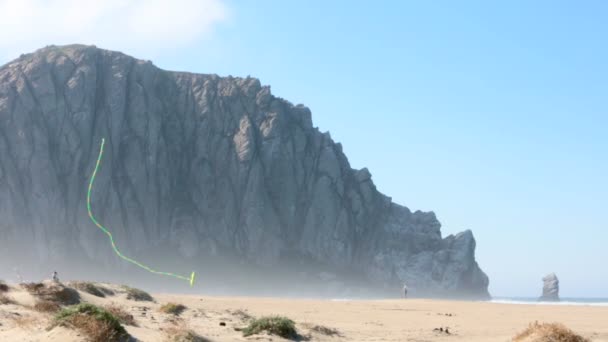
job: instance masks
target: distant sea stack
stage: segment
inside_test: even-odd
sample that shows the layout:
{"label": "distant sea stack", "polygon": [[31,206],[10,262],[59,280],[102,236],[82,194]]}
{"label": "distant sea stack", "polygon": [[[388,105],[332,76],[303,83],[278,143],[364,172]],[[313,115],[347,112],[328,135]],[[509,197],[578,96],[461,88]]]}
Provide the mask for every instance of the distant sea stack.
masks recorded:
{"label": "distant sea stack", "polygon": [[[164,71],[147,61],[92,46],[72,45],[59,47],[49,46],[0,67],[0,273],[12,273],[13,268],[46,273],[56,269],[67,277],[83,277],[79,270],[112,274],[122,270],[129,278],[148,274],[122,261],[112,251],[105,235],[89,221],[86,206],[87,184],[96,160],[101,138],[105,138],[105,153],[92,194],[92,207],[98,220],[112,231],[117,245],[129,256],[168,271],[189,273],[196,268],[208,289],[215,273],[226,270],[228,262],[239,265],[243,271],[217,275],[219,286],[253,288],[253,269],[263,268],[284,281],[290,273],[299,278],[290,285],[276,285],[270,290],[294,289],[321,272],[333,273],[348,287],[357,276],[400,297],[402,284],[407,283],[412,295],[488,298],[488,278],[475,261],[476,242],[470,230],[443,238],[434,212],[411,211],[378,191],[367,168],[353,170],[339,143],[313,125],[310,109],[271,95],[270,87],[261,85],[259,79]],[[153,283],[174,281],[152,275]],[[270,289],[265,277],[260,278],[260,288]]]}
{"label": "distant sea stack", "polygon": [[554,273],[551,273],[542,278],[543,284],[543,290],[542,295],[539,299],[539,301],[560,301],[559,294],[559,281],[557,277]]}

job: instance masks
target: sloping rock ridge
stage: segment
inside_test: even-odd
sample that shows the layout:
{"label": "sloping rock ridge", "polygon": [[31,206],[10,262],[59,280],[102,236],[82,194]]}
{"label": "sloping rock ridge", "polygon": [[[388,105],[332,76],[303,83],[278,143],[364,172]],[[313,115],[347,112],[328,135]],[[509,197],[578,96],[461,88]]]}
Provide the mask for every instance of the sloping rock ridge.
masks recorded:
{"label": "sloping rock ridge", "polygon": [[276,97],[256,79],[164,71],[145,61],[91,46],[74,45],[61,47],[49,46],[0,67],[0,249],[3,268],[12,267],[14,256],[45,267],[63,260],[109,266],[122,263],[108,248],[106,237],[90,223],[86,208],[86,190],[102,138],[107,139],[104,157],[92,195],[94,214],[112,231],[121,249],[138,256],[158,254],[162,245],[174,251],[174,257],[189,265],[210,257],[231,256],[253,265],[271,266],[292,260],[306,260],[338,270],[346,270],[381,285],[401,289],[404,283],[421,294],[487,296],[488,279],[474,260],[475,241],[470,231],[442,238],[438,221],[432,212],[409,211],[377,190],[367,169],[352,170],[340,144],[313,126],[310,109]]}

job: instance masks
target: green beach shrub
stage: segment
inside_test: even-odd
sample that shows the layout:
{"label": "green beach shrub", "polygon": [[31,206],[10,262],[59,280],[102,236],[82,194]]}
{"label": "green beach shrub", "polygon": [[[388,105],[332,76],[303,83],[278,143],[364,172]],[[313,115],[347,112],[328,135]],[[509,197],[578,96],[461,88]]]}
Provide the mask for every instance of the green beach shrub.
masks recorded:
{"label": "green beach shrub", "polygon": [[289,339],[293,339],[298,336],[294,321],[288,318],[280,316],[267,316],[258,319],[254,319],[243,331],[243,335],[246,337],[265,331],[269,333]]}

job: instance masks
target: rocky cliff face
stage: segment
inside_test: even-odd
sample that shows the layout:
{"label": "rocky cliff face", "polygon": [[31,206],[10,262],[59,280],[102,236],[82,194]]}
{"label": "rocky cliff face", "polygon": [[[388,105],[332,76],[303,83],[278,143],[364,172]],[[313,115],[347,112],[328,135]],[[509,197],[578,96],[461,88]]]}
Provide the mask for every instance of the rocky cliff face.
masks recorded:
{"label": "rocky cliff face", "polygon": [[43,265],[60,259],[105,266],[120,263],[110,249],[104,235],[91,224],[86,213],[86,189],[102,137],[106,138],[106,150],[92,195],[94,213],[112,231],[121,249],[138,256],[159,254],[161,245],[176,252],[172,257],[190,265],[210,257],[229,256],[253,265],[272,266],[303,259],[323,267],[358,274],[374,283],[401,287],[403,282],[421,294],[487,296],[488,279],[474,260],[475,241],[470,231],[442,238],[439,223],[433,213],[412,212],[376,190],[368,169],[352,170],[339,144],[313,126],[310,109],[273,96],[269,88],[253,78],[238,78],[164,71],[149,63],[118,53],[85,46],[47,47],[0,67],[0,249],[4,253],[4,267],[12,267],[15,256]]}

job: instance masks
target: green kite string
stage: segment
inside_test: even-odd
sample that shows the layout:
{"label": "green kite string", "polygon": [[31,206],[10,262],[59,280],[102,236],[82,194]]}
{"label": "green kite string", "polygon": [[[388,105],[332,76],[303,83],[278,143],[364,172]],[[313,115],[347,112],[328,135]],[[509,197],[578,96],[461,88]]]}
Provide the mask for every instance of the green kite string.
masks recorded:
{"label": "green kite string", "polygon": [[131,263],[152,273],[167,276],[174,277],[183,280],[189,281],[191,288],[194,284],[195,278],[195,272],[193,271],[189,277],[178,275],[173,273],[157,271],[132,259],[127,257],[120,252],[116,245],[111,232],[98,222],[92,213],[91,204],[91,195],[93,184],[101,162],[104,150],[105,139],[102,137],[101,145],[97,161],[89,183],[87,195],[87,206],[88,214],[92,222],[107,235],[111,243],[111,245],[115,253],[121,258]]}

